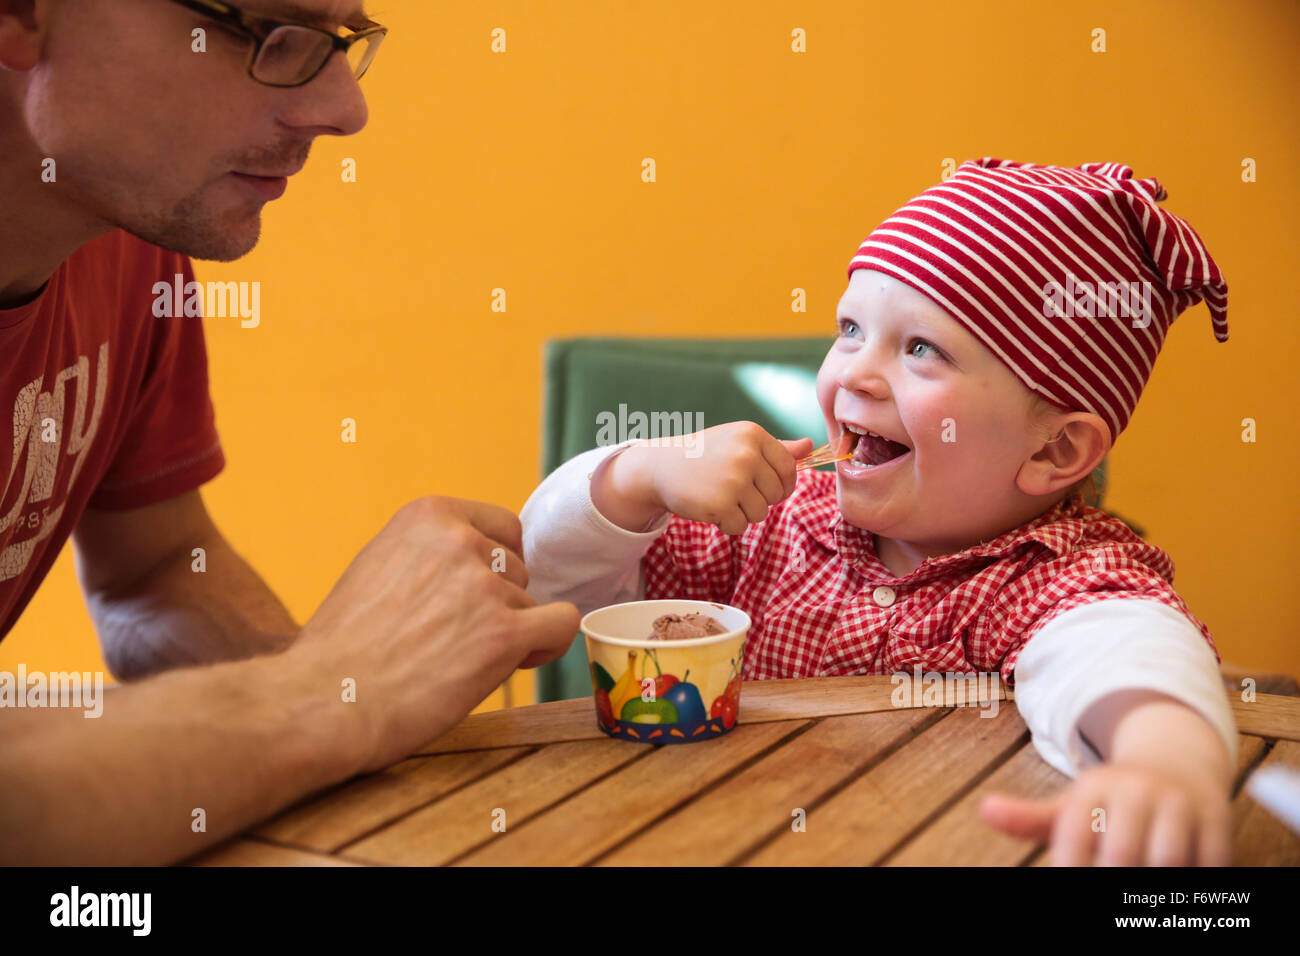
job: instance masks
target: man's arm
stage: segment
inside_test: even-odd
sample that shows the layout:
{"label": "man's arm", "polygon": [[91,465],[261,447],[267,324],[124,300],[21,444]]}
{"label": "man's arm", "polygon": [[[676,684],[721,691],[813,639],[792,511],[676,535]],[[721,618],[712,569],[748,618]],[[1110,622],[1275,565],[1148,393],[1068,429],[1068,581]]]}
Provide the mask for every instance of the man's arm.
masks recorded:
{"label": "man's arm", "polygon": [[285,607],[255,572],[226,542],[206,511],[198,489],[162,502],[129,511],[85,511],[74,533],[79,579],[109,667],[118,680],[133,680],[179,666],[235,660],[283,650],[293,642],[300,629]]}
{"label": "man's arm", "polygon": [[[353,775],[387,767],[456,724],[519,666],[535,666],[564,655],[579,624],[575,607],[558,603],[539,607],[527,594],[518,519],[503,508],[474,502],[425,498],[403,507],[357,556],[287,651],[246,660],[174,670],[105,692],[101,717],[88,719],[76,708],[0,709],[0,864],[156,864],[184,858],[265,818],[299,797]],[[207,830],[193,829],[201,808]]]}
{"label": "man's arm", "polygon": [[368,714],[340,703],[337,681],[324,675],[311,660],[291,653],[174,671],[133,684],[105,690],[101,716],[89,720],[75,708],[7,709],[0,715],[0,865],[157,865],[187,858],[265,818],[305,794],[345,779],[360,771],[368,756]]}

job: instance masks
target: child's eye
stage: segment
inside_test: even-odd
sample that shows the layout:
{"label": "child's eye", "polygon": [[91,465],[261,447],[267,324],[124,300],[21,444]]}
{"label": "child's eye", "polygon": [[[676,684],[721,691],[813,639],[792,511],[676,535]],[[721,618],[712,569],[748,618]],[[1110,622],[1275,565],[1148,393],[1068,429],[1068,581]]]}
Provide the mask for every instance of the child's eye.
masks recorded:
{"label": "child's eye", "polygon": [[[935,357],[942,358],[943,354],[931,343],[926,340],[918,338],[913,338],[909,344],[907,354],[910,356],[919,358],[925,355],[924,349],[929,349]],[[923,350],[918,353],[918,349]]]}
{"label": "child's eye", "polygon": [[840,336],[853,337],[857,335],[859,331],[859,326],[855,321],[845,318],[841,318],[838,322]]}

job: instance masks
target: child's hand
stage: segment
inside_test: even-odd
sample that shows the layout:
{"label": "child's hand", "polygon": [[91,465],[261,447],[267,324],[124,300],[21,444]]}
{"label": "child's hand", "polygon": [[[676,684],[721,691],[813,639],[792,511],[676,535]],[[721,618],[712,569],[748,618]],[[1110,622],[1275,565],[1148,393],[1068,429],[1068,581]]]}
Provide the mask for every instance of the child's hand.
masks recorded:
{"label": "child's hand", "polygon": [[591,497],[598,510],[616,524],[638,532],[652,523],[666,510],[685,518],[715,524],[726,534],[742,534],[749,524],[763,521],[770,506],[787,498],[795,488],[797,458],[809,453],[813,446],[811,439],[780,441],[752,422],[735,422],[716,426],[683,438],[681,445],[644,443],[632,446],[610,460],[592,476]]}
{"label": "child's hand", "polygon": [[1043,842],[1049,841],[1052,865],[1170,865],[1227,866],[1231,860],[1231,817],[1228,795],[1211,774],[1190,775],[1139,765],[1114,763],[1098,765],[1082,772],[1070,785],[1049,800],[1026,800],[994,793],[983,800],[979,811],[984,822],[1012,836]]}

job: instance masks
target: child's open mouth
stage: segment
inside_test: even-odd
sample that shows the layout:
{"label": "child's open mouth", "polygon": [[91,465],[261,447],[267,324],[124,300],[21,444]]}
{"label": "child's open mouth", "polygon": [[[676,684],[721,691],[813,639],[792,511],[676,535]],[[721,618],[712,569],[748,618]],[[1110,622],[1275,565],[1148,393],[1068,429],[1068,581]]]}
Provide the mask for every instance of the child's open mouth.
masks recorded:
{"label": "child's open mouth", "polygon": [[912,451],[908,446],[856,425],[842,422],[841,427],[849,433],[848,438],[853,443],[853,457],[842,463],[857,467],[849,470],[857,470],[879,466],[908,454]]}

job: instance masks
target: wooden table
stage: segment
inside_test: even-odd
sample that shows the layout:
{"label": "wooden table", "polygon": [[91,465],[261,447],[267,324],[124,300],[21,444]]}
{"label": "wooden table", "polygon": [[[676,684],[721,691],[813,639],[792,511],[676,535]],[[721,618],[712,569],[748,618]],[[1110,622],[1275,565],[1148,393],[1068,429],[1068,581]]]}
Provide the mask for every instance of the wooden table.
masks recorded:
{"label": "wooden table", "polygon": [[[1010,695],[1002,691],[995,717],[990,706],[895,708],[889,676],[750,682],[744,686],[740,725],[719,739],[690,745],[654,746],[609,739],[597,730],[590,698],[476,714],[410,758],[378,774],[358,778],[311,798],[192,862],[203,865],[656,865],[727,864],[1044,865],[1046,850],[991,830],[976,817],[979,800],[993,790],[1024,796],[1048,796],[1068,780],[1038,757]],[[1300,865],[1300,839],[1242,792],[1242,782],[1259,767],[1280,764],[1300,769],[1300,698],[1262,695],[1249,704],[1229,695],[1240,732],[1240,758],[1233,799],[1234,864]]]}

